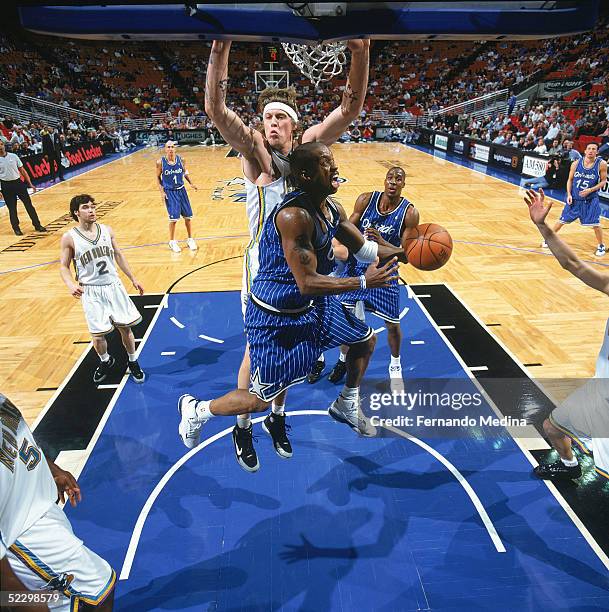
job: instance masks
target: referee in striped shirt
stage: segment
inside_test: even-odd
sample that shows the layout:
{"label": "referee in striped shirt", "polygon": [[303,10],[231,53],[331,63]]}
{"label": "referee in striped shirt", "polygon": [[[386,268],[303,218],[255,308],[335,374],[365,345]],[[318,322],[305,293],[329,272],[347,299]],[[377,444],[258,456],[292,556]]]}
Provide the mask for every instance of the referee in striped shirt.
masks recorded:
{"label": "referee in striped shirt", "polygon": [[[47,232],[46,228],[41,225],[40,221],[27,190],[26,183],[35,191],[36,189],[32,182],[19,157],[13,153],[7,153],[5,147],[4,143],[0,141],[0,191],[7,206],[9,213],[10,222],[14,232],[18,236],[24,235],[19,226],[19,219],[17,213],[17,198],[21,200],[29,216],[36,231],[41,232]],[[25,183],[21,180],[22,176],[25,181]]]}

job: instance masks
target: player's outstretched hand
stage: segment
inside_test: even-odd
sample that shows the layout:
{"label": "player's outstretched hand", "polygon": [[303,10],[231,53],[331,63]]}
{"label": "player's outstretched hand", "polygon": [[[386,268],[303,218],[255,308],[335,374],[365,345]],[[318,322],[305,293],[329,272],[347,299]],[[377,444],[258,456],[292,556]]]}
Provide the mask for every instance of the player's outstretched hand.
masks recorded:
{"label": "player's outstretched hand", "polygon": [[83,293],[83,287],[77,284],[72,284],[71,288],[70,286],[70,291],[71,295],[77,299],[80,299]]}
{"label": "player's outstretched hand", "polygon": [[353,39],[346,42],[347,46],[351,52],[358,52],[363,51],[370,46],[370,39]]}
{"label": "player's outstretched hand", "polygon": [[389,286],[390,282],[398,279],[398,269],[397,258],[394,257],[384,264],[383,266],[377,267],[379,261],[378,259],[367,268],[365,275],[367,288],[376,288]]}
{"label": "player's outstretched hand", "polygon": [[531,220],[537,225],[541,225],[545,223],[545,220],[552,206],[552,201],[545,202],[545,195],[541,187],[538,192],[531,190],[527,190],[524,200],[528,207]]}
{"label": "player's outstretched hand", "polygon": [[58,490],[58,494],[62,503],[66,503],[66,494],[70,504],[74,507],[76,507],[77,503],[81,501],[81,490],[76,480],[72,474],[54,465],[53,476]]}
{"label": "player's outstretched hand", "polygon": [[133,285],[135,289],[139,292],[139,295],[143,295],[144,293],[144,289],[142,285],[136,280],[133,280]]}

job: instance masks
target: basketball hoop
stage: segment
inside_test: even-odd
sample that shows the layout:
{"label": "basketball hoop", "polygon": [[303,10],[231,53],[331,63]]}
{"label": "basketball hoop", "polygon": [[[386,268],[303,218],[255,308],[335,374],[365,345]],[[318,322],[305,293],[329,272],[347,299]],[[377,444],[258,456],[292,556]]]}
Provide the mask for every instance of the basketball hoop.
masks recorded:
{"label": "basketball hoop", "polygon": [[303,75],[310,79],[314,86],[318,86],[321,81],[326,81],[330,80],[335,76],[341,73],[346,62],[346,57],[345,53],[346,46],[346,42],[334,42],[332,43],[324,43],[313,45],[290,43],[282,43],[283,48],[290,59]]}

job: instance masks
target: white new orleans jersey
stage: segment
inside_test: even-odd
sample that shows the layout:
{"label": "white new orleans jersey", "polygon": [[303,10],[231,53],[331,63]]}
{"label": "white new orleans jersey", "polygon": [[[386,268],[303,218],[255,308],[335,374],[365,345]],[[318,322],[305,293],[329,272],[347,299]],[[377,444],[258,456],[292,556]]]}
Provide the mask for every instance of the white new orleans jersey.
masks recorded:
{"label": "white new orleans jersey", "polygon": [[115,263],[110,232],[107,226],[100,224],[95,224],[96,231],[94,239],[87,238],[77,226],[69,230],[74,243],[74,259],[78,283],[84,285],[107,285],[116,283],[119,279]]}
{"label": "white new orleans jersey", "polygon": [[30,528],[56,502],[58,495],[57,488],[42,450],[38,446],[33,435],[18,409],[4,396],[0,394],[0,417],[2,441],[0,448],[0,559],[6,555],[7,550],[23,532]]}

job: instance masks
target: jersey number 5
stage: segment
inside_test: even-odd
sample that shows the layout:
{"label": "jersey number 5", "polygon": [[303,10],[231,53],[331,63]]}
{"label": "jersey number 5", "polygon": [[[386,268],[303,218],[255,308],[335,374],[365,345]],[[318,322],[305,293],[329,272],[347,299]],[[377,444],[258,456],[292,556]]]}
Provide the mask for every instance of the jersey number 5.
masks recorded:
{"label": "jersey number 5", "polygon": [[33,470],[39,463],[41,459],[42,455],[39,449],[32,445],[30,445],[28,441],[24,439],[19,452],[19,456],[21,461],[25,464],[28,471]]}

